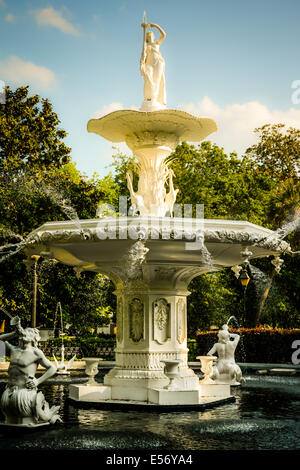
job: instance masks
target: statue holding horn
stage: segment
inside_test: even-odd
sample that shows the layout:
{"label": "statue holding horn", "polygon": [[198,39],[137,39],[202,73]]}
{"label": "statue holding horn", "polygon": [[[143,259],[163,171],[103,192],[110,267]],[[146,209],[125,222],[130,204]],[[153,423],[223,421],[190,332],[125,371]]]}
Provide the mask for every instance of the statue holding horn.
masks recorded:
{"label": "statue holding horn", "polygon": [[[141,109],[147,111],[147,110],[162,109],[166,107],[165,73],[165,62],[159,50],[161,44],[166,36],[165,32],[159,25],[152,23],[147,23],[145,11],[144,13],[144,17],[142,25],[141,25],[144,30],[143,48],[140,63],[140,68],[141,74],[144,79],[144,102]],[[156,28],[160,34],[160,36],[156,41],[153,31],[149,30],[147,31],[148,28]]]}

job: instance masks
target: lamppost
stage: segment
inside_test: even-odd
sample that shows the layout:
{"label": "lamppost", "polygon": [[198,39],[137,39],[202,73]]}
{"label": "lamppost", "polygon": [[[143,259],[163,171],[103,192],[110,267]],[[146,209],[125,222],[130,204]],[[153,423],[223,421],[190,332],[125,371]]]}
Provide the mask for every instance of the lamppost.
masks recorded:
{"label": "lamppost", "polygon": [[31,258],[34,262],[33,269],[33,300],[32,311],[31,324],[32,328],[36,328],[36,314],[37,294],[37,264],[40,258],[40,255],[32,255]]}
{"label": "lamppost", "polygon": [[247,272],[246,268],[244,268],[241,273],[239,277],[239,279],[243,287],[246,288],[250,280],[250,278]]}
{"label": "lamppost", "polygon": [[244,267],[239,277],[240,282],[243,287],[243,291],[244,297],[243,301],[244,305],[244,309],[242,319],[242,324],[243,326],[246,318],[246,292],[248,284],[250,280],[250,278],[247,272],[247,271],[246,267]]}

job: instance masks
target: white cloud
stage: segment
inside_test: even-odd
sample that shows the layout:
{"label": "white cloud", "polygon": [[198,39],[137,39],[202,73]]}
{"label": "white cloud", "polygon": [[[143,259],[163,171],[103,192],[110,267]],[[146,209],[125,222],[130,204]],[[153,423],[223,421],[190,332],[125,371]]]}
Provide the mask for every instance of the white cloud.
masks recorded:
{"label": "white cloud", "polygon": [[100,109],[95,112],[92,116],[92,119],[96,119],[101,117],[112,112],[123,109],[123,107],[122,103],[118,102],[114,102],[108,105],[105,105]]}
{"label": "white cloud", "polygon": [[188,103],[180,106],[181,109],[193,114],[204,117],[209,117],[215,120],[219,130],[207,137],[207,140],[211,140],[221,147],[227,152],[235,151],[239,154],[243,154],[246,149],[257,141],[256,137],[254,133],[254,129],[268,123],[274,124],[281,123],[300,129],[300,109],[291,108],[287,110],[271,110],[266,106],[257,101],[253,101],[242,104],[233,104],[223,108],[219,106],[206,96],[203,100],[197,103]]}
{"label": "white cloud", "polygon": [[8,22],[14,22],[16,18],[14,15],[9,13],[5,18],[5,21]]}
{"label": "white cloud", "polygon": [[32,85],[40,89],[46,90],[58,84],[54,73],[46,67],[37,65],[32,62],[24,61],[16,56],[10,56],[9,58],[0,62],[0,77],[7,82],[11,82],[17,85]]}
{"label": "white cloud", "polygon": [[0,0],[0,7],[5,7],[6,5],[4,1],[5,0]]}
{"label": "white cloud", "polygon": [[[112,112],[124,109],[124,107],[122,103],[118,102],[114,102],[108,105],[105,105],[97,111],[92,115],[92,119],[95,119],[100,118]],[[113,153],[119,152],[123,154],[131,154],[131,152],[125,143],[126,142],[121,142],[119,143],[112,143],[111,145],[114,149]],[[132,106],[128,109],[137,111],[140,109],[136,106]],[[109,147],[109,157],[111,157],[111,147]]]}
{"label": "white cloud", "polygon": [[81,34],[70,22],[63,18],[61,12],[51,7],[47,8],[30,11],[33,14],[38,25],[47,25],[55,27],[62,31],[62,32],[76,36],[80,36]]}
{"label": "white cloud", "polygon": [[[208,136],[207,140],[214,142],[228,153],[236,151],[241,156],[247,148],[257,142],[257,138],[253,131],[256,128],[268,123],[272,124],[281,123],[300,129],[300,109],[292,108],[285,110],[275,110],[271,111],[267,106],[257,101],[253,101],[240,104],[233,104],[226,107],[222,108],[206,96],[203,100],[197,103],[192,102],[178,106],[185,111],[198,116],[211,118],[215,120],[218,127],[218,131]],[[123,104],[119,102],[115,102],[104,106],[93,114],[92,118],[96,119],[115,111],[124,109]],[[126,145],[122,143],[117,145],[122,152],[128,152]],[[132,106],[129,109],[138,110],[139,108]]]}

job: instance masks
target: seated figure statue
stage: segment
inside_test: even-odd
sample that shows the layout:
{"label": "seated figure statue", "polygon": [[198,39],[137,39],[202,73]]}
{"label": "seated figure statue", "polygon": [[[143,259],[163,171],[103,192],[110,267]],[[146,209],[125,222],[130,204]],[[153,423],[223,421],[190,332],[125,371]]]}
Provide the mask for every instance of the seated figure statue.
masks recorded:
{"label": "seated figure statue", "polygon": [[[0,340],[4,340],[16,337],[18,338],[18,346],[15,346],[5,341],[6,346],[10,352],[10,363],[8,371],[8,382],[1,398],[0,407],[5,417],[5,424],[37,426],[35,425],[54,423],[62,420],[58,414],[59,406],[53,406],[50,408],[44,397],[42,391],[38,392],[37,387],[47,379],[56,373],[56,367],[46,358],[44,354],[37,346],[40,337],[38,329],[34,328],[22,328],[19,317],[15,317],[11,320],[11,324],[16,328],[14,332],[0,335]],[[40,363],[47,370],[39,378],[35,378],[35,373]]]}
{"label": "seated figure statue", "polygon": [[218,341],[207,354],[210,355],[218,355],[217,361],[213,368],[213,374],[211,378],[217,382],[222,383],[228,383],[232,385],[239,385],[243,381],[242,374],[240,367],[236,364],[234,356],[236,348],[240,340],[240,335],[231,333],[228,330],[228,325],[223,325],[218,334]]}

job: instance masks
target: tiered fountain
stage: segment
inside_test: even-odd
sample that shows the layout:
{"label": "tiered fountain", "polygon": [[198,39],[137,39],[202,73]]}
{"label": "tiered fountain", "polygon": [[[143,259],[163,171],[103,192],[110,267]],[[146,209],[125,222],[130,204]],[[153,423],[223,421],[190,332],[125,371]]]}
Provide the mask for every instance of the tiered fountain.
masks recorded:
{"label": "tiered fountain", "polygon": [[[80,228],[72,221],[46,223],[31,234],[31,241],[27,249],[27,255],[42,254],[74,267],[77,272],[88,270],[107,274],[115,284],[117,300],[117,332],[116,365],[105,377],[103,385],[70,385],[70,398],[76,401],[144,404],[167,405],[200,405],[207,402],[216,404],[230,399],[230,384],[199,383],[199,379],[188,365],[186,301],[189,294],[188,285],[193,278],[204,273],[217,271],[243,263],[242,252],[251,247],[251,259],[273,255],[277,259],[281,253],[290,250],[289,245],[278,238],[271,230],[243,221],[221,220],[208,220],[201,218],[172,217],[177,193],[173,185],[173,173],[169,166],[169,156],[181,141],[198,142],[217,130],[216,122],[209,118],[200,118],[179,110],[167,109],[165,95],[164,60],[159,50],[160,45],[165,37],[165,32],[157,24],[147,24],[146,19],[143,24],[144,39],[140,70],[144,79],[144,101],[139,111],[119,110],[88,122],[87,129],[112,142],[125,142],[138,160],[138,189],[134,190],[131,172],[127,177],[134,217],[123,216],[80,221]],[[155,28],[161,34],[156,41],[150,28]],[[136,256],[133,270],[127,260],[132,260],[132,252]]]}

